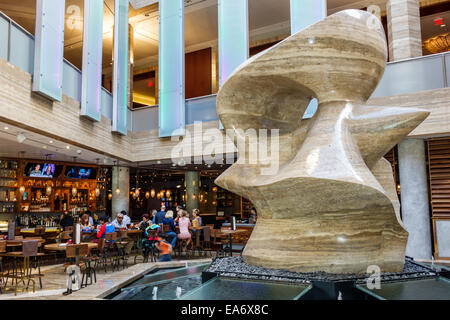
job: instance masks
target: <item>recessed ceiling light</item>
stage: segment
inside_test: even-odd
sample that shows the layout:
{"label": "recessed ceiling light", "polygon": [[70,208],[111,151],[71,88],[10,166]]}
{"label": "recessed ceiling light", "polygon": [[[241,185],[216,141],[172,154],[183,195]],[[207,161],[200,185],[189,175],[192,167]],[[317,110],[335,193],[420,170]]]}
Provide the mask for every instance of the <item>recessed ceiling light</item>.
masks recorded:
{"label": "recessed ceiling light", "polygon": [[8,130],[10,128],[6,126],[5,125],[4,130]]}
{"label": "recessed ceiling light", "polygon": [[52,144],[53,142],[53,140],[50,140],[49,143]]}
{"label": "recessed ceiling light", "polygon": [[66,146],[66,149],[70,149],[70,146]]}
{"label": "recessed ceiling light", "polygon": [[42,148],[47,149],[47,146],[45,145],[42,146],[44,147]]}

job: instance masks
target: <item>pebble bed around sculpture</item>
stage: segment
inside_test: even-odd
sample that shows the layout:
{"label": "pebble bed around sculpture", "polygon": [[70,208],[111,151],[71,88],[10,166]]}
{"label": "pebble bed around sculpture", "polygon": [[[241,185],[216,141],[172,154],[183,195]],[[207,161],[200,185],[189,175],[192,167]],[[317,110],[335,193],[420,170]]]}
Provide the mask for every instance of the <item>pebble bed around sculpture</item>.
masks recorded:
{"label": "pebble bed around sculpture", "polygon": [[[386,41],[382,25],[373,14],[358,10],[345,10],[332,15],[290,37],[248,60],[235,71],[223,85],[217,96],[217,111],[225,129],[279,129],[279,171],[271,175],[261,174],[261,169],[267,167],[267,163],[248,164],[249,148],[242,150],[242,135],[234,136],[239,152],[239,160],[215,180],[217,185],[249,199],[258,210],[258,221],[243,253],[244,262],[252,265],[300,272],[365,273],[370,265],[378,265],[382,272],[397,272],[403,269],[405,249],[408,234],[404,229],[400,218],[398,201],[390,164],[382,156],[404,138],[428,116],[429,112],[414,108],[364,106],[380,81],[386,65]],[[318,110],[312,119],[302,120],[302,115],[313,97],[319,100]]]}

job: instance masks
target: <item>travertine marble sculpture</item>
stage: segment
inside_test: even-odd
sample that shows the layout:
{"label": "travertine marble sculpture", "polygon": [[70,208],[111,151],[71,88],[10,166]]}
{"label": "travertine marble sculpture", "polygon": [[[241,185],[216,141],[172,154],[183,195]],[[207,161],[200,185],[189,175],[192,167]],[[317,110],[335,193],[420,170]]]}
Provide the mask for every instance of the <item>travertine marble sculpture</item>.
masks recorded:
{"label": "travertine marble sculpture", "polygon": [[[258,210],[258,221],[243,253],[244,262],[255,265],[304,272],[323,271],[333,273],[365,273],[369,265],[378,265],[382,272],[402,271],[408,233],[404,230],[399,213],[399,203],[394,184],[391,166],[383,156],[426,118],[429,113],[420,109],[364,106],[382,77],[386,62],[386,42],[382,26],[374,16],[364,11],[346,10],[335,14],[297,33],[245,62],[223,85],[217,97],[217,110],[225,129],[279,129],[279,172],[273,175],[260,174],[266,164],[234,164],[215,181],[218,185],[249,199]],[[312,119],[302,120],[303,114],[312,97],[318,98],[319,108]],[[237,134],[236,141],[240,158],[248,155],[249,150],[239,150],[239,139],[245,138]]]}

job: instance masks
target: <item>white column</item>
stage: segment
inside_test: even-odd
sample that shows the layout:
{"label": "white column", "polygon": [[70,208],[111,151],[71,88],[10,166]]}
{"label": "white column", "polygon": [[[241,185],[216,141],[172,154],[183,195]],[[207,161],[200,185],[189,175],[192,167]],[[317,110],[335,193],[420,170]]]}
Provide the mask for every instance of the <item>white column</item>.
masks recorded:
{"label": "white column", "polygon": [[[129,212],[129,183],[130,179],[129,172],[129,168],[125,167],[115,166],[114,165],[112,173],[112,217],[114,220],[118,213],[119,213],[123,210]],[[117,189],[119,189],[121,193],[116,193]]]}
{"label": "white column", "polygon": [[431,259],[432,252],[431,249],[431,239],[427,173],[426,172],[425,145],[423,139],[404,139],[398,146],[399,167],[401,191],[401,205],[402,219],[405,227],[409,234],[406,250],[406,255],[414,258],[425,259]]}
{"label": "white column", "polygon": [[387,14],[387,20],[389,44],[389,52],[390,60],[393,61],[422,56],[422,45],[421,30],[419,4],[419,0],[388,0],[386,4]]}
{"label": "white column", "polygon": [[64,32],[65,4],[65,0],[56,1],[48,0],[36,0],[36,7],[35,40],[33,85],[32,90],[41,94],[53,100],[61,101],[62,97],[63,65]]}
{"label": "white column", "polygon": [[184,0],[172,0],[170,1],[160,1],[159,4],[159,99],[159,137],[169,137],[173,135],[183,135],[185,131],[185,58],[184,35]]}

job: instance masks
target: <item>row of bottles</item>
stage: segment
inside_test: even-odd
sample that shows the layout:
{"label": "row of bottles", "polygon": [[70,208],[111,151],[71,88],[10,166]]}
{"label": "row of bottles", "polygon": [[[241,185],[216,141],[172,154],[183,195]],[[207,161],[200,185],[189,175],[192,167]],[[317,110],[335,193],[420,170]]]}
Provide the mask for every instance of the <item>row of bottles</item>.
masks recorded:
{"label": "row of bottles", "polygon": [[17,178],[17,170],[7,169],[0,169],[0,176],[6,178]]}
{"label": "row of bottles", "polygon": [[16,226],[31,227],[41,226],[50,227],[57,227],[59,221],[58,217],[54,216],[48,217],[38,216],[26,214],[24,214],[16,217]]}
{"label": "row of bottles", "polygon": [[37,203],[39,204],[32,203],[34,204],[30,204],[29,208],[29,212],[50,212],[51,210],[51,209],[48,203]]}
{"label": "row of bottles", "polygon": [[18,162],[16,161],[0,160],[0,169],[16,170],[18,167]]}
{"label": "row of bottles", "polygon": [[0,187],[17,187],[17,180],[15,180],[7,178],[0,178]]}
{"label": "row of bottles", "polygon": [[0,212],[3,213],[14,213],[15,211],[15,205],[13,204],[4,204],[0,205]]}

